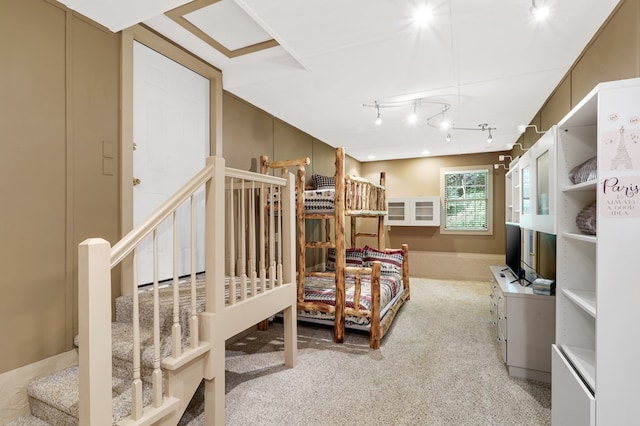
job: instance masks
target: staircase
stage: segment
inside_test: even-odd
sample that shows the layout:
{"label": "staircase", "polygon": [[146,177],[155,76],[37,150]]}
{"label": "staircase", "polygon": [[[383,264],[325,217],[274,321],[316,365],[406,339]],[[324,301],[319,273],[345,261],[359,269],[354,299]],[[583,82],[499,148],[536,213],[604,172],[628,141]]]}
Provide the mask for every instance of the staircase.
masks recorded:
{"label": "staircase", "polygon": [[[222,158],[209,157],[207,165],[142,223],[112,246],[103,239],[89,238],[78,246],[78,336],[75,341],[78,351],[78,365],[35,380],[27,388],[32,416],[14,420],[10,425],[160,425],[223,425],[225,421],[225,341],[277,313],[284,312],[284,365],[295,367],[297,352],[293,177],[281,178],[226,168]],[[179,246],[177,238],[178,209],[190,206],[191,220],[191,275],[182,281],[178,277]],[[173,279],[166,285],[158,281],[158,236],[162,223],[173,218]],[[147,237],[153,240],[153,286],[141,291],[135,281],[135,248]],[[195,214],[202,214],[205,222],[204,241],[205,275],[196,276]],[[111,276],[115,267],[121,268],[121,296],[116,299],[115,315],[112,311]],[[194,194],[202,189],[205,195],[203,211],[198,213]]]}
{"label": "staircase", "polygon": [[[30,417],[24,417],[11,422],[6,426],[37,425],[78,425],[79,379],[78,366],[74,366],[34,380],[28,387],[29,402],[32,414]],[[112,369],[113,423],[117,423],[131,414],[131,377],[133,377],[133,357],[132,296],[122,296],[116,299],[116,320],[111,324],[113,349],[112,358]],[[153,325],[148,319],[153,317],[153,291],[142,291],[139,296],[140,309],[141,373],[143,384],[143,400],[145,405],[151,404],[151,385],[153,370]],[[171,352],[171,343],[173,285],[159,289],[161,336],[161,357],[165,359]],[[199,386],[191,405],[178,425],[202,424],[203,400],[203,386]],[[180,324],[187,331],[190,317],[190,291],[188,282],[181,282],[179,286],[180,302]],[[198,313],[204,311],[204,279],[198,279],[197,286]],[[188,335],[182,342],[183,349],[188,347]],[[76,336],[75,342],[77,346],[81,345]]]}

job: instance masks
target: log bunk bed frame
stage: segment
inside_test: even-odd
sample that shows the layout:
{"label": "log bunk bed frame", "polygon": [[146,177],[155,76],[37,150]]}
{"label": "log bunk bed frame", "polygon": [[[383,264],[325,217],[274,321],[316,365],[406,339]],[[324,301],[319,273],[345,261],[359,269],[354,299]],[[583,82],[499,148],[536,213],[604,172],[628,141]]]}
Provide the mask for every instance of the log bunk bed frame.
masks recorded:
{"label": "log bunk bed frame", "polygon": [[[381,298],[380,293],[381,263],[375,260],[370,268],[346,266],[346,244],[345,217],[350,216],[351,240],[351,247],[356,247],[357,237],[368,237],[377,238],[378,250],[385,252],[384,219],[387,212],[385,190],[385,172],[380,172],[380,183],[376,184],[362,178],[345,174],[345,148],[336,148],[335,171],[334,179],[335,185],[334,212],[313,213],[305,211],[305,191],[306,175],[305,166],[310,165],[310,158],[304,158],[269,162],[267,156],[261,156],[260,161],[261,173],[269,174],[269,169],[280,170],[282,175],[286,174],[289,167],[296,167],[295,186],[296,195],[297,283],[297,311],[316,311],[334,314],[334,341],[341,344],[344,340],[346,316],[370,318],[370,348],[377,349],[401,306],[410,298],[409,261],[408,245],[402,244],[402,280],[403,284],[402,293],[381,319]],[[322,302],[305,300],[305,278],[310,276],[335,278],[335,306]],[[316,249],[336,248],[335,272],[325,272],[306,271],[306,261],[305,256],[307,248]],[[346,307],[346,274],[354,275],[354,301],[359,301],[362,288],[361,277],[371,274],[371,310],[362,309],[359,303],[354,303],[354,307]],[[305,228],[305,220],[323,220],[325,225],[325,241],[306,241]],[[377,233],[357,233],[357,218],[377,218]],[[332,219],[334,223],[333,239],[330,231]],[[262,322],[261,328],[266,327],[266,322]]]}

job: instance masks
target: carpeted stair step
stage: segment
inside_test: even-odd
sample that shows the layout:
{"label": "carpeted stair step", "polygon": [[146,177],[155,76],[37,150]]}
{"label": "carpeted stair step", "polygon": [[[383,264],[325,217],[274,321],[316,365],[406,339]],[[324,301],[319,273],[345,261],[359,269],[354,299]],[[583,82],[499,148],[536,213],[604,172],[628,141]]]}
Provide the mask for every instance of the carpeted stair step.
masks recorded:
{"label": "carpeted stair step", "polygon": [[44,421],[32,415],[28,416],[22,417],[6,424],[5,426],[52,426],[51,424]]}
{"label": "carpeted stair step", "polygon": [[[74,366],[35,380],[29,384],[27,391],[30,399],[31,412],[35,416],[53,425],[78,425],[79,382],[78,367]],[[131,391],[130,380],[125,380],[119,377],[114,377],[112,383],[113,409],[113,417],[114,423],[129,415],[131,408]],[[143,397],[145,405],[151,402],[151,387],[143,382]]]}
{"label": "carpeted stair step", "polygon": [[[161,334],[169,333],[173,324],[173,285],[159,289],[160,310],[159,308],[160,318]],[[140,324],[141,328],[152,328],[153,324],[153,291],[149,290],[141,290],[138,295],[139,300]],[[188,330],[189,318],[191,314],[191,286],[187,283],[183,283],[179,285],[179,311],[180,309],[179,321],[183,330]],[[116,322],[132,323],[133,303],[132,296],[121,296],[116,299],[115,304]],[[203,312],[205,303],[205,292],[204,281],[201,279],[196,286],[196,295],[197,299],[196,308],[197,312]]]}
{"label": "carpeted stair step", "polygon": [[[122,371],[121,377],[126,377],[131,378],[133,373],[133,328],[131,324],[122,322],[112,322],[112,349],[113,369]],[[140,334],[141,358],[141,375],[144,380],[150,380],[150,376],[153,370],[154,349],[153,344],[153,333],[151,329],[140,327]],[[160,345],[160,351],[161,359],[167,356],[171,353],[171,335],[161,336]],[[76,347],[80,347],[79,337],[75,336],[74,343]],[[183,338],[183,348],[187,343],[187,339]]]}

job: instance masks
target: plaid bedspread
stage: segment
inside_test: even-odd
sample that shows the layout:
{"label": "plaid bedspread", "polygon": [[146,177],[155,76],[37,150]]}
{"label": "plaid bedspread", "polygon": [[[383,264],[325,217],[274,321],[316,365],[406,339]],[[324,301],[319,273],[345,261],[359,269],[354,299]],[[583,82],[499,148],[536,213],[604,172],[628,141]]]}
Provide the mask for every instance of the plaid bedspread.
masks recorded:
{"label": "plaid bedspread", "polygon": [[[305,301],[321,302],[335,307],[335,283],[333,278],[317,277],[305,277]],[[380,302],[381,310],[391,302],[394,298],[402,289],[402,280],[400,274],[391,274],[393,275],[381,276],[380,289]],[[363,276],[361,280],[361,293],[359,303],[360,310],[371,310],[371,287],[370,276]],[[355,277],[352,275],[347,275],[346,282],[346,307],[355,308],[354,299]],[[299,315],[311,318],[322,319],[333,319],[335,315],[319,312],[303,311],[299,311]],[[361,325],[367,325],[371,322],[368,318],[347,316],[345,320],[349,323]]]}

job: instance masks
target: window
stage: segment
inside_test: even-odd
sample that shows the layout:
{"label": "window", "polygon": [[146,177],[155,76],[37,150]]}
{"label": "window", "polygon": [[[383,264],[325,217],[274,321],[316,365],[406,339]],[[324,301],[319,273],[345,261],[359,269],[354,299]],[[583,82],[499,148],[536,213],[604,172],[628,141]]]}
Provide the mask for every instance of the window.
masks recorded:
{"label": "window", "polygon": [[458,233],[492,235],[492,175],[490,166],[475,166],[468,168],[447,168],[441,170],[441,177],[442,187],[441,191],[444,207],[444,219],[441,223],[441,233]]}

